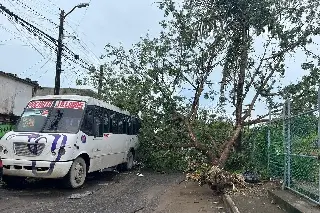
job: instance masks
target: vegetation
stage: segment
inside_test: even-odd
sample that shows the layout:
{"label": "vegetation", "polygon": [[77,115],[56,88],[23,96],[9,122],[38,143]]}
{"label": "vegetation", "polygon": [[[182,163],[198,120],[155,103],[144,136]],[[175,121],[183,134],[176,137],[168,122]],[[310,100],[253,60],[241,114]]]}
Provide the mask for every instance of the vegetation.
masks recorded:
{"label": "vegetation", "polygon": [[[319,21],[315,13],[319,7],[319,2],[298,0],[239,0],[235,1],[213,0],[194,1],[188,0],[178,3],[172,0],[164,0],[158,4],[165,16],[164,20],[160,23],[162,30],[159,37],[151,38],[147,35],[128,50],[121,46],[106,45],[105,70],[103,81],[102,98],[135,114],[139,113],[144,123],[140,134],[141,144],[140,157],[147,166],[160,170],[173,169],[191,172],[205,176],[210,171],[220,171],[225,168],[236,170],[232,165],[239,165],[237,169],[251,166],[244,163],[248,157],[245,153],[250,149],[248,141],[242,140],[244,127],[266,121],[267,115],[261,115],[252,120],[251,115],[257,102],[264,102],[274,109],[279,108],[279,101],[289,95],[298,98],[300,89],[306,87],[308,80],[304,79],[299,85],[282,88],[280,82],[286,73],[285,59],[289,57],[299,49],[311,54],[308,48],[312,41],[312,36],[320,34],[319,28],[314,24]],[[260,160],[266,159],[265,127],[259,127],[256,146],[263,153]],[[99,81],[99,74],[92,69],[93,84],[97,86]],[[304,65],[305,69],[315,68],[309,63]],[[209,105],[211,109],[206,109],[202,103]],[[228,115],[227,111],[233,111],[232,117]]]}

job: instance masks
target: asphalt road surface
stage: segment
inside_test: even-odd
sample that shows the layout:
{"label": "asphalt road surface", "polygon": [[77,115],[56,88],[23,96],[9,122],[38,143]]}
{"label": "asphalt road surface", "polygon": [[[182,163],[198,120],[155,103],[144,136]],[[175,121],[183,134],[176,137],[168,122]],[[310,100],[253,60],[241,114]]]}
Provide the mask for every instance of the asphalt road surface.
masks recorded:
{"label": "asphalt road surface", "polygon": [[178,185],[185,177],[181,174],[162,174],[150,172],[142,172],[143,176],[137,176],[138,171],[134,171],[129,173],[120,173],[120,174],[108,172],[94,174],[89,176],[83,188],[76,190],[69,190],[59,187],[58,181],[52,180],[47,180],[33,181],[24,185],[19,188],[7,188],[4,186],[0,186],[0,213],[20,213],[65,212],[72,213],[81,212],[85,213],[92,212],[101,213],[105,212],[116,213],[132,213],[141,212],[145,213],[152,212],[156,212],[160,201],[167,191]]}

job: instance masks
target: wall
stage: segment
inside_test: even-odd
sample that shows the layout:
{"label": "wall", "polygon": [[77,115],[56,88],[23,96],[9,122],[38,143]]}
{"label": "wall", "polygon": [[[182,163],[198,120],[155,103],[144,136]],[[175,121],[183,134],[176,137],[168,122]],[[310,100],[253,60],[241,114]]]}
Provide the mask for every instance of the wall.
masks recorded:
{"label": "wall", "polygon": [[0,75],[0,114],[10,114],[12,113],[17,116],[20,116],[29,101],[32,97],[33,86],[23,83],[6,76]]}

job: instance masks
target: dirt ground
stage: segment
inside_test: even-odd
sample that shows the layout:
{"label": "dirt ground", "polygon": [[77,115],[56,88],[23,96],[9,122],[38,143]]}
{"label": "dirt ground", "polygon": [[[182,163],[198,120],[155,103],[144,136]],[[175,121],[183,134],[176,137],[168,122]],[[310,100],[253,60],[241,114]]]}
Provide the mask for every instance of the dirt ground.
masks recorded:
{"label": "dirt ground", "polygon": [[197,184],[193,182],[183,182],[167,192],[161,197],[160,202],[155,212],[158,213],[173,212],[171,213],[180,212],[187,213],[206,212],[210,212],[219,213],[226,212],[222,201],[221,196],[213,196],[212,190],[211,190],[206,186],[201,187]]}
{"label": "dirt ground", "polygon": [[200,188],[196,183],[184,182],[184,174],[162,174],[145,171],[141,173],[145,176],[138,176],[136,171],[129,173],[98,173],[89,176],[87,181],[83,188],[76,190],[68,190],[58,187],[58,181],[50,180],[33,181],[20,188],[11,188],[0,187],[0,213],[19,213],[66,212],[101,213],[105,212],[112,213],[145,213],[152,212],[161,213],[172,212],[177,213],[214,212],[212,213],[226,212],[222,203],[221,197],[213,196],[211,191],[205,186]]}

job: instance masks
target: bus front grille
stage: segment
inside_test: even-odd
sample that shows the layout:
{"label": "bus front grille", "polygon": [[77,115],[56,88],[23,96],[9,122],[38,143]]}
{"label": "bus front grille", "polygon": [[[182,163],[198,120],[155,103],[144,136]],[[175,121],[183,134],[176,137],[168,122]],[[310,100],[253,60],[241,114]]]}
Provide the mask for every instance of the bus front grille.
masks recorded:
{"label": "bus front grille", "polygon": [[19,142],[15,142],[14,145],[15,154],[19,156],[29,156],[27,157],[39,156],[42,152],[44,150],[45,144],[43,143],[29,143]]}

